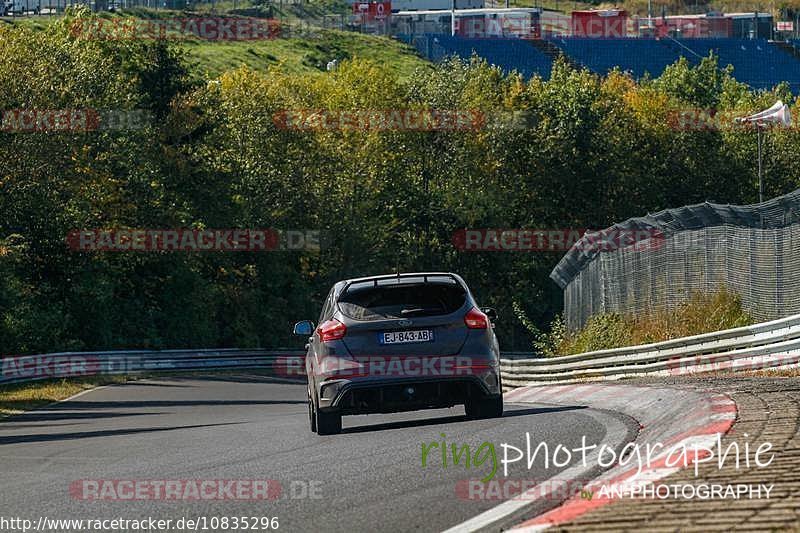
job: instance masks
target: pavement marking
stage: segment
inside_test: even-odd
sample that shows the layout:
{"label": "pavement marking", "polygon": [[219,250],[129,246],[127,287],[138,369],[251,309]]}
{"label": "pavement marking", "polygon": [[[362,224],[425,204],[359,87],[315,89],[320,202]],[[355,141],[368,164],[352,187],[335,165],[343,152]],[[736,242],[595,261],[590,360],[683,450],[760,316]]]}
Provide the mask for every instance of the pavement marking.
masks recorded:
{"label": "pavement marking", "polygon": [[[86,394],[106,388],[112,386],[109,384],[95,387],[82,391],[62,400],[58,400],[40,408],[33,410],[33,411],[40,410],[46,410],[49,406],[74,400]],[[24,411],[27,413],[32,411]]]}

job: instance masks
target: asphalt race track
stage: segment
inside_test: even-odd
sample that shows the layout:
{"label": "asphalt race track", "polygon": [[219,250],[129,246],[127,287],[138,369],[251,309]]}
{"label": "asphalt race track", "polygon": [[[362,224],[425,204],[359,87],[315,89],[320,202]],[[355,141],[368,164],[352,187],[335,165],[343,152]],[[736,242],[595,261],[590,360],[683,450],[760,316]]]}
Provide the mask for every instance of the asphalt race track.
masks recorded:
{"label": "asphalt race track", "polygon": [[[632,422],[621,415],[577,405],[573,407],[507,405],[503,419],[474,421],[465,419],[463,407],[444,410],[344,418],[344,433],[323,438],[309,432],[304,385],[244,376],[174,378],[134,382],[97,389],[74,399],[0,422],[0,482],[4,515],[37,519],[41,516],[63,519],[140,518],[148,517],[171,519],[221,516],[278,517],[281,531],[439,531],[456,526],[501,502],[466,500],[455,495],[458,480],[479,479],[491,470],[489,462],[468,471],[463,464],[441,467],[441,456],[431,451],[427,468],[421,466],[421,444],[444,439],[447,444],[469,444],[474,452],[482,442],[493,442],[499,463],[503,441],[522,448],[528,431],[535,445],[542,440],[554,449],[559,443],[574,449],[585,435],[589,443],[604,442],[617,449],[636,434]],[[81,480],[139,480],[276,479],[283,488],[280,498],[273,501],[198,500],[188,501],[86,501],[70,495],[70,483]],[[537,461],[529,471],[524,459],[511,467],[511,477],[542,480],[556,476],[560,470]],[[535,509],[540,512],[559,502],[550,501]],[[502,479],[501,465],[495,477]]]}

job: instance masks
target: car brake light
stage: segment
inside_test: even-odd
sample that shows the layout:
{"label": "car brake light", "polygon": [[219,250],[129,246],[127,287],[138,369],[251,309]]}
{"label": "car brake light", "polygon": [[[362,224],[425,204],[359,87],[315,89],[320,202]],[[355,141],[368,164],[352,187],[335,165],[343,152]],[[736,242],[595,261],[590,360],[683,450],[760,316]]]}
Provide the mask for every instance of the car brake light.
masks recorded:
{"label": "car brake light", "polygon": [[464,321],[468,329],[487,329],[489,321],[487,315],[475,307],[474,307],[464,316]]}
{"label": "car brake light", "polygon": [[324,342],[342,339],[346,333],[346,326],[336,319],[332,319],[325,322],[319,326],[317,331],[319,334],[322,341]]}

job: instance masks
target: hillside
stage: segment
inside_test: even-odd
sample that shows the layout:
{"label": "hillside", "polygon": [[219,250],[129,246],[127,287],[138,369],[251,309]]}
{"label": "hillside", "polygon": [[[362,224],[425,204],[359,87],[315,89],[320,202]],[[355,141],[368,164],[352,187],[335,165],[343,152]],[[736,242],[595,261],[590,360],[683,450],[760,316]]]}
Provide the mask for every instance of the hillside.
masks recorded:
{"label": "hillside", "polygon": [[[273,39],[242,41],[211,41],[194,38],[181,39],[178,43],[185,52],[187,60],[198,73],[208,78],[214,78],[226,71],[245,65],[256,71],[264,71],[270,67],[277,67],[288,73],[307,73],[325,70],[327,63],[333,59],[341,60],[358,58],[379,62],[388,66],[397,72],[402,80],[418,67],[428,65],[427,61],[420,57],[413,48],[390,38],[316,27],[307,22],[300,25],[301,17],[308,16],[313,20],[321,20],[321,12],[308,7],[300,8],[298,3],[280,11],[276,9],[272,13],[288,28],[283,35]],[[98,16],[108,20],[123,20],[162,19],[209,16],[207,11],[180,11],[135,9],[116,14],[104,13]],[[59,18],[42,17],[2,18],[0,24],[17,25],[34,28],[43,31]],[[264,10],[238,9],[225,12],[217,9],[217,16],[234,17],[257,15],[265,17],[270,14]]]}
{"label": "hillside", "polygon": [[279,65],[285,72],[300,73],[324,70],[328,61],[355,58],[367,59],[391,66],[404,79],[416,68],[428,64],[425,60],[419,57],[414,49],[392,39],[335,30],[319,30],[318,37],[281,39],[245,42],[205,42],[197,40],[187,41],[184,46],[190,60],[199,71],[206,73],[207,77],[214,77],[227,70],[243,65],[262,72],[268,67]]}

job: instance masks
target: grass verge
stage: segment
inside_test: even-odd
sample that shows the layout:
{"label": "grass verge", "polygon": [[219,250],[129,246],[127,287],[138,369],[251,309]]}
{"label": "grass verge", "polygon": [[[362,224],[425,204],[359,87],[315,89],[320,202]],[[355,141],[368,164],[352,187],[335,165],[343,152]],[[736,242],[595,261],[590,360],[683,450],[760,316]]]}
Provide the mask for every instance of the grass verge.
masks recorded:
{"label": "grass verge", "polygon": [[[122,375],[98,376],[79,378],[46,380],[0,386],[0,420],[30,410],[42,407],[57,401],[63,400],[81,392],[105,385],[126,383],[132,381],[169,377],[180,377],[185,378],[209,376],[240,375],[244,374],[248,375],[272,378],[276,377],[274,371],[258,369],[230,369],[232,370],[204,371],[154,372],[126,376]],[[298,376],[298,381],[303,378]]]}
{"label": "grass verge", "polygon": [[54,402],[68,398],[85,390],[108,384],[123,383],[132,379],[125,376],[94,376],[85,378],[45,380],[41,381],[0,386],[0,419],[26,411],[44,406]]}
{"label": "grass verge", "polygon": [[761,378],[796,378],[800,377],[800,368],[779,368],[775,369],[764,369],[750,370],[728,371],[723,371],[695,374],[695,376],[703,377],[736,378],[748,377]]}
{"label": "grass verge", "polygon": [[546,356],[558,356],[651,343],[739,327],[752,324],[752,318],[742,309],[740,296],[722,287],[714,293],[696,293],[686,302],[673,310],[635,316],[616,313],[599,314],[592,317],[583,329],[569,333],[561,320],[556,320],[549,333],[539,335],[535,348]]}

